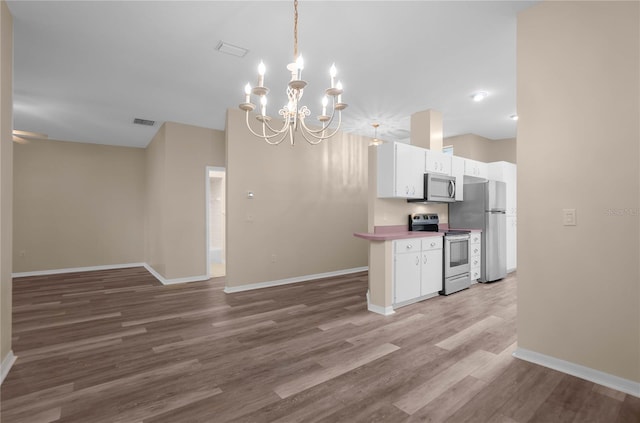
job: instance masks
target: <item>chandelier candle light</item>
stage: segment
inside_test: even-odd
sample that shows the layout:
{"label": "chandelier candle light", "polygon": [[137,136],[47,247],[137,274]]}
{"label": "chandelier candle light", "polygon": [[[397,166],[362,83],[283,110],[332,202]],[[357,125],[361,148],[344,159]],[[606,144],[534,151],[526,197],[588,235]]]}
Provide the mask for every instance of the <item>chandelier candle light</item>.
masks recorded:
{"label": "chandelier candle light", "polygon": [[[287,88],[288,103],[277,112],[283,120],[281,129],[274,129],[270,124],[271,118],[266,113],[268,88],[264,85],[266,68],[262,61],[258,67],[258,85],[252,88],[248,82],[245,88],[245,102],[238,107],[246,113],[246,125],[252,134],[263,139],[269,144],[274,145],[280,144],[288,135],[291,145],[294,145],[294,132],[299,130],[306,141],[314,146],[336,134],[341,124],[341,111],[348,106],[342,102],[343,87],[340,81],[336,82],[337,69],[333,64],[329,70],[330,78],[330,87],[325,90],[325,95],[322,99],[322,114],[317,117],[322,127],[318,129],[310,129],[305,122],[305,118],[312,113],[307,107],[298,105],[308,82],[302,80],[302,71],[304,67],[304,61],[302,55],[298,53],[298,37],[297,33],[298,13],[298,1],[294,0],[294,62],[289,64],[287,68],[292,75]],[[251,94],[259,97],[260,111],[256,118],[261,124],[261,132],[253,131],[249,121],[249,113],[255,109],[256,105],[251,102]],[[337,126],[327,133],[328,128],[334,120],[337,111]],[[326,115],[330,97],[332,101],[331,115]]]}

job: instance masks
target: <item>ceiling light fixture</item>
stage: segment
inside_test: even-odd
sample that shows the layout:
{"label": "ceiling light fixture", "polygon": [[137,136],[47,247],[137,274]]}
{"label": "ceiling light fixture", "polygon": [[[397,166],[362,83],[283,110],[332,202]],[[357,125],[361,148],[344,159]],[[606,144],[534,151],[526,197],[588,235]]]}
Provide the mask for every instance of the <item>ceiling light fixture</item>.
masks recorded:
{"label": "ceiling light fixture", "polygon": [[[294,145],[294,132],[299,130],[309,144],[315,145],[336,134],[341,124],[341,111],[348,106],[342,102],[343,89],[341,82],[336,80],[337,69],[333,64],[330,69],[330,87],[325,90],[325,95],[322,100],[322,114],[316,118],[322,124],[320,129],[310,129],[305,123],[305,118],[312,113],[306,106],[298,106],[307,83],[301,78],[304,65],[302,54],[298,54],[298,36],[297,32],[298,16],[298,1],[294,0],[294,62],[289,64],[287,68],[291,74],[291,79],[286,90],[289,102],[277,112],[284,119],[281,129],[275,129],[270,125],[271,118],[266,113],[268,88],[264,85],[265,65],[261,62],[258,68],[258,85],[252,88],[249,83],[245,87],[245,102],[238,107],[246,113],[246,124],[250,132],[254,135],[261,138],[269,144],[274,145],[280,144],[288,135],[291,145]],[[255,117],[262,125],[261,133],[254,131],[249,122],[249,113],[257,107],[251,102],[251,94],[258,96],[262,111]],[[333,121],[337,111],[338,118],[337,127],[327,134],[327,129]],[[332,100],[331,116],[326,114],[330,96]]]}
{"label": "ceiling light fixture", "polygon": [[517,121],[519,118],[517,114],[512,114],[514,115],[510,115],[510,119],[515,120],[513,121]]}
{"label": "ceiling light fixture", "polygon": [[374,145],[376,146],[382,144],[383,142],[382,140],[378,139],[377,134],[377,130],[380,125],[379,123],[374,123],[371,125],[374,129],[374,137],[372,141],[369,145]]}
{"label": "ceiling light fixture", "polygon": [[483,101],[488,95],[488,93],[484,91],[480,91],[475,93],[470,97],[474,100],[472,101],[478,102]]}

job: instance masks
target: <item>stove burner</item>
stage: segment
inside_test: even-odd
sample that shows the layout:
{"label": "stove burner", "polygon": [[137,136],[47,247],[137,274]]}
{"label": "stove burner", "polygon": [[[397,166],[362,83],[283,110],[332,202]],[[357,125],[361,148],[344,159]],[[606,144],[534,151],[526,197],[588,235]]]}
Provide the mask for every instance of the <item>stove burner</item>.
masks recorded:
{"label": "stove burner", "polygon": [[416,213],[409,215],[408,224],[408,231],[419,231],[438,232],[439,230],[438,223],[439,225],[439,219],[437,214],[429,213]]}

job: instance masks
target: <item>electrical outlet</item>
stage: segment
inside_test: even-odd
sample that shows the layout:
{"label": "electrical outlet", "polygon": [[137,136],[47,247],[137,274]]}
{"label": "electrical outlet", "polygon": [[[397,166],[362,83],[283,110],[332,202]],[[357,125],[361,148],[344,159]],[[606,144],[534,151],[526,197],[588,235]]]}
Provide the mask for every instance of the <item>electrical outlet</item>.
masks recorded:
{"label": "electrical outlet", "polygon": [[271,255],[271,263],[275,263],[277,261],[277,257],[275,253],[274,253],[272,254]]}
{"label": "electrical outlet", "polygon": [[22,250],[19,252],[19,256],[22,257],[26,257],[27,252],[25,251],[27,250]]}
{"label": "electrical outlet", "polygon": [[576,209],[563,209],[563,225],[566,226],[575,226],[577,225],[576,216]]}
{"label": "electrical outlet", "polygon": [[247,213],[246,216],[246,221],[249,222],[253,222],[254,220],[254,218],[252,214],[251,213]]}

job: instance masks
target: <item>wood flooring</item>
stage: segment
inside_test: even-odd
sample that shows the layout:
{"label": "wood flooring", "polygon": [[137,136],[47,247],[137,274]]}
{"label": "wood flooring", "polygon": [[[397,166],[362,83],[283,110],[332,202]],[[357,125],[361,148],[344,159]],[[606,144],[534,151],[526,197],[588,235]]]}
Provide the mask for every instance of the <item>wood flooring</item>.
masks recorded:
{"label": "wood flooring", "polygon": [[385,317],[366,311],[367,273],[232,294],[223,294],[224,279],[176,285],[163,286],[143,268],[134,268],[14,279],[13,292],[13,351],[19,358],[1,387],[1,423],[100,422],[160,423],[205,422],[507,422],[574,422],[585,423],[640,422],[640,399],[536,365],[515,359],[510,355],[516,345],[516,278],[512,276],[494,284],[481,284],[447,297],[438,297],[399,309],[395,315]]}

